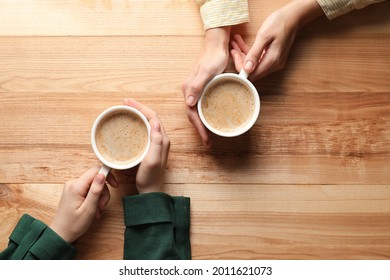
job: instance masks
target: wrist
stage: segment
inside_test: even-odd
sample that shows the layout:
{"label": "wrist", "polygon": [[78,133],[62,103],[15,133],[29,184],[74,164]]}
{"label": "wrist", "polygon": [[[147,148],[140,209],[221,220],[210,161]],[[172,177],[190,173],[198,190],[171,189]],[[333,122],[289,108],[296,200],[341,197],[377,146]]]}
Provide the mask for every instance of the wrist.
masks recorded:
{"label": "wrist", "polygon": [[225,49],[229,47],[230,37],[231,27],[229,26],[225,26],[223,27],[219,27],[215,28],[207,29],[205,33],[205,46],[207,47],[220,48]]}
{"label": "wrist", "polygon": [[69,243],[75,242],[73,241],[75,240],[71,234],[66,233],[66,230],[62,230],[61,227],[59,227],[53,222],[50,226],[51,229],[59,236],[64,240]]}
{"label": "wrist", "polygon": [[140,187],[137,185],[138,194],[143,194],[157,192],[161,192],[162,188],[162,187],[157,185],[157,186],[144,187]]}
{"label": "wrist", "polygon": [[157,178],[152,178],[152,180],[150,181],[146,181],[142,182],[140,179],[140,181],[136,181],[136,187],[139,194],[141,194],[153,192],[161,192],[163,188],[164,184],[164,176],[162,175],[161,177],[161,175]]}
{"label": "wrist", "polygon": [[325,15],[321,7],[316,0],[293,0],[282,8],[285,12],[291,19],[293,24],[298,30],[310,22],[323,15]]}

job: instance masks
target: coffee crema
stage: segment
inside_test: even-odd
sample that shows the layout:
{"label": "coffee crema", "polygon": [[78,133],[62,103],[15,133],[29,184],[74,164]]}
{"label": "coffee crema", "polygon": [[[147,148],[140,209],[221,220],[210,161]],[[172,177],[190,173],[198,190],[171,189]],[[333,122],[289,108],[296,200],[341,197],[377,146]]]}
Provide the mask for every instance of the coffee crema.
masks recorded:
{"label": "coffee crema", "polygon": [[232,80],[222,80],[210,86],[205,93],[202,99],[202,112],[205,119],[211,127],[219,131],[226,133],[234,132],[246,125],[253,116],[255,108],[255,101],[253,95],[246,85],[240,82]]}
{"label": "coffee crema", "polygon": [[99,152],[108,162],[120,165],[126,165],[131,163],[138,159],[144,152],[147,146],[148,140],[148,130],[142,119],[134,113],[127,111],[120,111],[118,112],[114,112],[103,119],[99,124],[96,130],[96,145]]}

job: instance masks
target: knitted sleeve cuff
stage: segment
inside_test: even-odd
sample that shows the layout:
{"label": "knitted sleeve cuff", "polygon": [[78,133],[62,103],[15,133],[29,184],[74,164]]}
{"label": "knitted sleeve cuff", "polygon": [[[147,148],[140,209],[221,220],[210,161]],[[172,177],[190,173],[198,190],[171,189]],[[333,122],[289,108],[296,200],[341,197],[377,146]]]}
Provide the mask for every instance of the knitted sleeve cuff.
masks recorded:
{"label": "knitted sleeve cuff", "polygon": [[235,25],[247,22],[249,22],[249,18],[248,3],[246,0],[213,0],[205,3],[201,6],[200,11],[205,30],[218,27]]}
{"label": "knitted sleeve cuff", "polygon": [[385,0],[316,0],[323,10],[328,19],[331,20],[337,17],[347,13],[355,9],[360,9],[372,4],[384,1]]}

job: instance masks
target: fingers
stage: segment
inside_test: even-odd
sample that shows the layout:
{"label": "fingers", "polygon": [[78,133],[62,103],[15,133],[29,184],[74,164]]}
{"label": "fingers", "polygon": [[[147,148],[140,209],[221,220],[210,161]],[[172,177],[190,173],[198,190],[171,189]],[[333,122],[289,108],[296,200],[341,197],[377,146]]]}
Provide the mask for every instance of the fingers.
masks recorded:
{"label": "fingers", "polygon": [[275,69],[274,68],[274,64],[276,60],[275,56],[272,52],[270,53],[265,53],[261,62],[258,66],[256,70],[251,74],[250,78],[256,80],[266,76],[271,73],[277,70]]}
{"label": "fingers", "polygon": [[[100,169],[100,167],[99,166],[95,166],[93,167],[92,167],[88,170],[72,183],[73,186],[77,186],[73,188],[73,189],[81,195],[86,196],[88,192],[92,182]],[[112,187],[117,188],[119,185],[116,179],[112,173],[109,173],[107,177],[107,181]]]}
{"label": "fingers", "polygon": [[264,38],[262,37],[262,33],[258,32],[255,41],[253,45],[247,53],[244,63],[244,67],[243,65],[244,70],[248,73],[253,73],[251,72],[255,69],[259,62],[261,57],[262,57],[265,47],[268,45],[271,40],[270,38]]}
{"label": "fingers", "polygon": [[101,217],[104,210],[106,206],[110,199],[110,194],[109,190],[107,186],[104,186],[103,190],[98,202],[98,210],[96,213],[96,218],[98,219]]}
{"label": "fingers", "polygon": [[[194,106],[191,104],[195,104],[196,96],[199,89],[195,88],[191,90],[192,84],[191,86],[192,81],[196,79],[197,74],[199,70],[200,65],[198,64],[196,64],[191,72],[187,78],[183,83],[182,86],[182,93],[183,93],[186,105],[190,106]],[[193,91],[196,93],[192,93],[191,95],[191,91]]]}
{"label": "fingers", "polygon": [[170,141],[162,127],[160,122],[156,119],[151,120],[151,138],[150,147],[148,152],[144,160],[149,166],[161,168],[165,169],[165,165],[166,165],[170,147]]}
{"label": "fingers", "polygon": [[81,175],[81,176],[70,183],[66,184],[66,186],[69,186],[68,191],[75,194],[79,195],[83,197],[86,197],[89,190],[92,182],[100,169],[100,167],[98,166],[94,166]]}
{"label": "fingers", "polygon": [[158,131],[159,128],[160,130],[161,136],[163,141],[162,150],[162,156],[164,160],[165,164],[166,164],[168,158],[170,147],[170,140],[167,135],[164,128],[161,124],[162,123],[158,122],[158,126],[155,126],[155,133],[159,132]]}
{"label": "fingers", "polygon": [[[161,156],[168,157],[170,146],[170,141],[163,126],[162,125],[160,120],[157,114],[153,110],[131,98],[129,98],[124,100],[124,104],[132,107],[138,110],[145,115],[149,122],[151,126],[151,145],[150,149],[153,151],[147,153],[150,154],[161,157]],[[154,150],[161,146],[161,151],[156,151]]]}
{"label": "fingers", "polygon": [[196,105],[200,96],[201,95],[204,88],[208,81],[216,75],[204,69],[202,71],[198,68],[202,66],[197,66],[197,68],[184,83],[182,89],[184,96],[186,105],[191,107]]}
{"label": "fingers", "polygon": [[183,84],[183,92],[185,96],[186,103],[188,107],[187,108],[188,118],[198,132],[205,147],[211,147],[211,141],[207,130],[201,121],[197,110],[196,106],[195,106],[204,88],[207,83],[214,75],[205,74],[209,72],[202,71],[190,82],[188,82],[192,79],[187,80],[187,82]]}
{"label": "fingers", "polygon": [[168,139],[167,135],[163,126],[162,125],[160,120],[158,116],[153,110],[146,106],[142,104],[131,98],[126,98],[128,99],[124,99],[124,104],[128,106],[130,106],[138,110],[143,114],[144,114],[147,119],[149,122],[150,123],[155,121],[159,123],[160,129],[164,139]]}
{"label": "fingers", "polygon": [[245,59],[245,55],[246,56],[238,45],[237,42],[233,41],[232,40],[231,46],[232,44],[231,54],[233,61],[234,64],[237,72],[240,72],[243,67],[243,63]]}
{"label": "fingers", "polygon": [[[238,72],[243,68],[250,74],[250,80],[256,80],[264,77],[275,71],[282,69],[286,63],[287,57],[282,55],[281,42],[272,36],[268,36],[268,39],[262,38],[260,31],[252,48],[248,48],[241,36],[237,34],[231,44],[232,47],[231,52],[235,67]],[[286,47],[287,54],[289,47]],[[253,66],[251,62],[254,62]],[[249,71],[250,67],[252,71]],[[248,61],[250,62],[247,66]]]}
{"label": "fingers", "polygon": [[287,58],[287,56],[283,55],[281,49],[277,43],[278,42],[272,42],[267,48],[257,68],[250,76],[251,81],[252,80],[256,80],[264,77],[274,72],[284,68]]}
{"label": "fingers", "polygon": [[212,146],[212,142],[208,131],[202,122],[197,111],[197,108],[192,107],[188,107],[187,113],[190,121],[196,129],[198,132],[204,145],[206,148],[210,148]]}
{"label": "fingers", "polygon": [[123,100],[124,104],[126,105],[134,108],[141,112],[147,119],[150,122],[151,119],[157,118],[157,114],[151,109],[144,105],[131,98],[128,98]]}
{"label": "fingers", "polygon": [[113,174],[110,172],[107,177],[106,180],[110,186],[115,187],[113,188],[118,188],[119,186],[119,184]]}
{"label": "fingers", "polygon": [[99,201],[103,192],[103,190],[105,187],[105,183],[106,177],[102,174],[97,174],[95,178],[93,180],[90,188],[86,197],[83,205],[88,209],[92,209],[90,210],[96,209]]}
{"label": "fingers", "polygon": [[238,45],[237,46],[245,55],[248,54],[248,53],[250,49],[245,42],[240,34],[235,34],[232,42],[234,42]]}
{"label": "fingers", "polygon": [[151,123],[151,138],[150,147],[147,155],[146,156],[145,160],[151,164],[156,164],[161,162],[162,160],[163,153],[164,147],[163,149],[164,140],[161,131],[160,123],[154,120]]}
{"label": "fingers", "polygon": [[93,166],[80,176],[76,181],[78,181],[85,184],[90,185],[90,184],[93,180],[100,169],[100,166]]}

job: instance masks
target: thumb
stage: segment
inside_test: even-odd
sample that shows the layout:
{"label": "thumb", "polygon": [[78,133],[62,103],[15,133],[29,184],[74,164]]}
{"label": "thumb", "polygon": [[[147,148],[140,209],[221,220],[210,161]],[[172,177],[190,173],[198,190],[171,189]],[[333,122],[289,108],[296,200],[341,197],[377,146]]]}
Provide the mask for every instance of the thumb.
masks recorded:
{"label": "thumb", "polygon": [[97,174],[94,179],[89,190],[84,203],[85,207],[92,209],[97,208],[100,198],[104,189],[105,183],[105,176],[102,174]]}
{"label": "thumb", "polygon": [[96,213],[96,218],[98,219],[101,217],[104,210],[106,206],[110,199],[110,194],[109,190],[107,186],[104,186],[104,187],[98,202],[98,210]]}
{"label": "thumb", "polygon": [[253,72],[259,62],[260,59],[262,55],[267,44],[267,41],[263,39],[262,35],[259,35],[259,32],[256,37],[255,41],[253,45],[250,49],[246,56],[243,66],[244,69],[248,74]]}
{"label": "thumb", "polygon": [[151,141],[149,150],[147,156],[149,162],[153,163],[157,163],[161,161],[162,154],[163,148],[163,138],[161,132],[161,127],[160,123],[156,120],[152,120],[151,123]]}
{"label": "thumb", "polygon": [[206,71],[198,70],[198,72],[196,76],[193,80],[193,81],[188,82],[191,83],[185,87],[186,97],[186,104],[191,107],[195,106],[201,95],[204,88],[208,81],[213,78],[216,74],[217,73]]}

